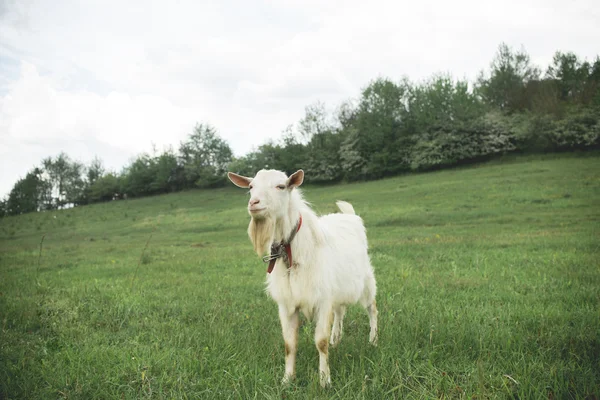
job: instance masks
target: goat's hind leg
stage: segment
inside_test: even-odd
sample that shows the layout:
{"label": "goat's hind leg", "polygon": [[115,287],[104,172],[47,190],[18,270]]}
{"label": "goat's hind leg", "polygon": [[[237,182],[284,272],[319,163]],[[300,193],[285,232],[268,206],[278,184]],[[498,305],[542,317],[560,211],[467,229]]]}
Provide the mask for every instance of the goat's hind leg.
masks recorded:
{"label": "goat's hind leg", "polygon": [[285,307],[281,306],[279,308],[279,314],[284,341],[285,351],[285,373],[281,383],[286,384],[295,378],[295,361],[297,348],[297,344],[299,321],[299,315],[297,310],[291,311]]}
{"label": "goat's hind leg", "polygon": [[328,362],[328,337],[330,333],[333,315],[333,311],[330,306],[320,308],[322,309],[318,310],[317,319],[316,317],[317,322],[315,330],[315,341],[319,354],[319,363],[320,383],[323,388],[331,385],[330,369]]}
{"label": "goat's hind leg", "polygon": [[369,317],[370,326],[370,330],[369,341],[372,345],[377,346],[378,336],[378,313],[377,309],[375,295],[376,297],[376,285],[374,277],[370,276],[367,280],[364,292],[360,301],[363,306],[367,310]]}
{"label": "goat's hind leg", "polygon": [[378,313],[375,299],[367,308],[367,311],[369,315],[370,329],[369,341],[372,345],[377,346],[378,336],[378,323],[377,321]]}
{"label": "goat's hind leg", "polygon": [[334,347],[338,345],[342,337],[343,333],[343,321],[345,314],[346,310],[346,306],[341,305],[334,308],[334,318],[331,336],[330,339],[330,344]]}

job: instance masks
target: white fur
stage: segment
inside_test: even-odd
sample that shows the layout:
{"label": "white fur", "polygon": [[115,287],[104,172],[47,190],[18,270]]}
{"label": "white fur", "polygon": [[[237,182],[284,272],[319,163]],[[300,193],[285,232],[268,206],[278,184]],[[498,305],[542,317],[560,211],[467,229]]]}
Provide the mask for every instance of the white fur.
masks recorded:
{"label": "white fur", "polygon": [[[289,178],[282,172],[274,170],[260,170],[254,178],[246,178],[230,173],[229,177],[235,184],[242,187],[251,186],[249,208],[265,208],[259,212],[249,212],[251,217],[249,232],[258,226],[268,227],[271,240],[256,247],[259,255],[267,252],[272,241],[287,240],[301,214],[302,225],[291,244],[294,266],[288,269],[283,259],[278,259],[271,274],[267,274],[266,291],[277,303],[286,349],[286,366],[283,381],[287,382],[295,376],[295,357],[297,345],[298,315],[299,310],[308,318],[316,320],[315,340],[320,356],[319,364],[321,385],[330,385],[327,338],[334,347],[341,339],[344,313],[347,305],[359,303],[368,310],[370,318],[370,342],[375,345],[377,341],[377,311],[375,302],[376,288],[374,273],[367,251],[368,246],[365,228],[362,219],[356,215],[352,206],[345,202],[336,202],[341,213],[317,216],[304,200],[298,187],[303,181],[303,170],[298,171]],[[277,188],[278,185],[286,185],[285,189]]]}

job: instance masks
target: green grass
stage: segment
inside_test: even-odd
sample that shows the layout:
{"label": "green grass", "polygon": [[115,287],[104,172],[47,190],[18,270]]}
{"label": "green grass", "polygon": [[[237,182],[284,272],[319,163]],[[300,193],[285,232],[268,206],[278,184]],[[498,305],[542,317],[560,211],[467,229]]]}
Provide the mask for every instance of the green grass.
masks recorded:
{"label": "green grass", "polygon": [[377,279],[380,332],[378,348],[368,346],[368,318],[360,306],[348,309],[343,342],[329,353],[333,385],[328,391],[319,388],[318,354],[313,342],[313,325],[305,322],[300,329],[296,382],[288,388],[279,386],[284,368],[284,353],[276,306],[264,293],[265,266],[252,251],[247,235],[246,192],[236,188],[188,192],[0,219],[0,398],[345,398],[598,398],[600,394],[600,157],[596,154],[516,157],[481,165],[365,183],[305,188],[305,195],[319,213],[333,212],[337,198],[350,201],[365,220]]}

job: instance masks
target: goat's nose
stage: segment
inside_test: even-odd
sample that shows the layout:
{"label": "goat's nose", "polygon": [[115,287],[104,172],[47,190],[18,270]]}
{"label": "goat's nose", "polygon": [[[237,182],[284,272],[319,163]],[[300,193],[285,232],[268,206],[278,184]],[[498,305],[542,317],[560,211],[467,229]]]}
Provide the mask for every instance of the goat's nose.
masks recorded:
{"label": "goat's nose", "polygon": [[250,199],[249,204],[251,206],[253,206],[261,202],[260,201],[259,199]]}

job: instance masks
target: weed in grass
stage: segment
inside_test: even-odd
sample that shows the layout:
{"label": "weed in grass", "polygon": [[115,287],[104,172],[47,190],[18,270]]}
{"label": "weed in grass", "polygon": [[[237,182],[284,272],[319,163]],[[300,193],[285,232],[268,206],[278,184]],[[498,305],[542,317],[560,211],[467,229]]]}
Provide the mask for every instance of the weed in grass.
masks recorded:
{"label": "weed in grass", "polygon": [[152,257],[148,254],[143,254],[141,258],[141,265],[143,265],[150,264],[152,261]]}

